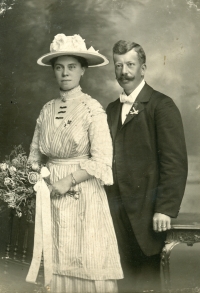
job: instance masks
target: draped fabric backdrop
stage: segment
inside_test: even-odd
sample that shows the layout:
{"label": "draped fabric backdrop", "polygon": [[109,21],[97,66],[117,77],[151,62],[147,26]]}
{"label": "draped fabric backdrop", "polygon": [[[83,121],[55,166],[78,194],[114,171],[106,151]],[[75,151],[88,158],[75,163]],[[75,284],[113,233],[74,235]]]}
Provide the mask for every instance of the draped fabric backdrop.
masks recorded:
{"label": "draped fabric backdrop", "polygon": [[[81,84],[84,92],[88,93],[106,107],[108,103],[115,100],[118,96],[121,90],[115,79],[114,69],[112,59],[112,48],[114,43],[121,39],[132,40],[142,45],[147,55],[147,65],[146,80],[151,86],[173,98],[182,113],[189,158],[189,181],[199,182],[200,132],[200,61],[199,57],[200,47],[200,0],[73,0],[69,1],[63,0],[1,0],[0,5],[0,132],[0,159],[3,160],[5,154],[9,154],[14,145],[22,144],[27,152],[31,142],[36,120],[43,105],[49,100],[58,97],[59,93],[53,72],[50,67],[41,67],[36,64],[37,58],[49,51],[49,46],[55,35],[61,33],[68,35],[79,34],[85,39],[88,47],[92,45],[96,49],[107,56],[110,61],[110,65],[100,68],[89,68],[84,76]],[[198,185],[193,185],[194,192],[198,190]]]}

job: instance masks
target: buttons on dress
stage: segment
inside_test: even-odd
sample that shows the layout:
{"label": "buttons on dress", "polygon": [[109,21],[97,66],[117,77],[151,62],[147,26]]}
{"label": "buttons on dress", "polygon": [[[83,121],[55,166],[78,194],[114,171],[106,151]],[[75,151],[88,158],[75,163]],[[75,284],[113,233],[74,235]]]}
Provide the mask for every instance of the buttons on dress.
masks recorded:
{"label": "buttons on dress", "polygon": [[58,114],[62,113],[66,113],[66,111],[59,111]]}

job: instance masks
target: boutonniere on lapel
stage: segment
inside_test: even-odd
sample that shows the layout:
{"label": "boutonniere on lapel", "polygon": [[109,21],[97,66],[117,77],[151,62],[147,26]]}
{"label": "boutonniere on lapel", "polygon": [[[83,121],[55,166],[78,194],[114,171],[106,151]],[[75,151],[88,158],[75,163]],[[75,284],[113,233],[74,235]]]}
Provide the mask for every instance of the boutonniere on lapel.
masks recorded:
{"label": "boutonniere on lapel", "polygon": [[136,109],[136,108],[138,104],[137,102],[132,104],[134,105],[131,107],[129,114],[130,112],[130,115],[137,115],[139,112],[140,111]]}

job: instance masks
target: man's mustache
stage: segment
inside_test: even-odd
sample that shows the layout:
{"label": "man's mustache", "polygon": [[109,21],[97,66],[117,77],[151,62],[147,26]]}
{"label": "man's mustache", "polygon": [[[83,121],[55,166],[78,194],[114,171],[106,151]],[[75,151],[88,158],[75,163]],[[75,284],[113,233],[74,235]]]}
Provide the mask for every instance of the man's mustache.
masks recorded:
{"label": "man's mustache", "polygon": [[126,75],[128,74],[124,74],[122,75],[118,78],[116,79],[119,81],[125,81],[123,80],[133,81],[134,79],[134,77],[130,76]]}

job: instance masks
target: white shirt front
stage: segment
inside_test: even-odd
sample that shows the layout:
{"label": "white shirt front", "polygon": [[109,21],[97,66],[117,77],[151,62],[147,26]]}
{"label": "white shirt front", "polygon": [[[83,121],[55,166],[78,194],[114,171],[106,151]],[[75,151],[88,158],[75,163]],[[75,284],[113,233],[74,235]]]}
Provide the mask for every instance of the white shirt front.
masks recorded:
{"label": "white shirt front", "polygon": [[[130,102],[127,102],[123,103],[121,114],[121,118],[122,124],[123,124],[130,110],[138,95],[144,86],[145,84],[144,78],[141,82],[133,92],[128,96],[130,100]],[[123,91],[121,95],[125,95],[127,96],[125,92]]]}

